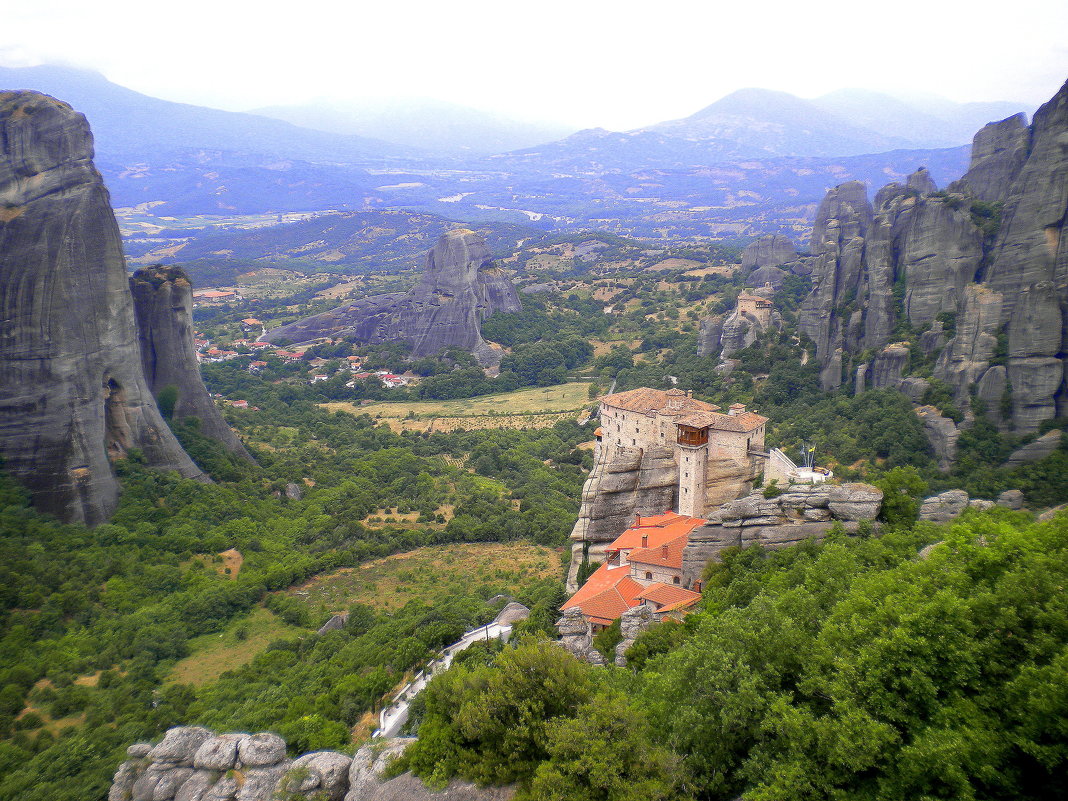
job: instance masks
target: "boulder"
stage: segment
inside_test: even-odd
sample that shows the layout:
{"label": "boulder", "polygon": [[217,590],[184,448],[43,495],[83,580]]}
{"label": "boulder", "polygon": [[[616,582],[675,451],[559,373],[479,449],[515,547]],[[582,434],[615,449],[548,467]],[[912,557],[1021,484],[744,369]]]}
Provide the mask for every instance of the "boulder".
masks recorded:
{"label": "boulder", "polygon": [[955,461],[960,431],[952,419],[942,416],[936,406],[919,406],[915,411],[917,415],[923,422],[925,435],[930,443],[941,471],[948,471]]}
{"label": "boulder", "polygon": [[1023,508],[1025,503],[1025,498],[1023,493],[1017,489],[1011,489],[1005,491],[1000,494],[996,502],[997,505],[1014,510],[1019,510]]}
{"label": "boulder", "polygon": [[620,619],[621,640],[614,649],[614,664],[621,667],[626,665],[626,652],[634,643],[639,634],[648,629],[654,621],[653,615],[649,608],[643,603],[623,613]]}
{"label": "boulder", "polygon": [[173,728],[167,731],[162,741],[148,752],[146,758],[152,762],[191,766],[194,764],[194,757],[201,746],[214,736],[213,732],[203,727],[182,726]]}
{"label": "boulder", "polygon": [[510,625],[525,619],[529,617],[530,611],[525,605],[512,601],[507,604],[498,614],[494,619],[493,623],[504,625]]}
{"label": "boulder", "polygon": [[224,734],[207,739],[199,746],[193,757],[193,767],[200,769],[226,771],[234,767],[236,763],[239,744],[248,735],[240,734]]}
{"label": "boulder", "polygon": [[950,490],[924,499],[919,512],[919,519],[934,522],[945,522],[957,518],[969,505],[969,496],[964,490]]}
{"label": "boulder", "polygon": [[322,796],[322,801],[342,801],[349,787],[349,774],[352,758],[339,753],[329,752],[314,752],[300,756],[294,760],[283,778],[282,783],[290,782],[289,789],[298,790],[308,795],[316,793]]}
{"label": "boulder", "polygon": [[331,616],[317,632],[317,636],[322,636],[329,632],[343,629],[348,622],[349,616],[349,612],[342,612]]}
{"label": "boulder", "polygon": [[263,767],[276,764],[284,760],[286,756],[286,745],[284,740],[276,734],[270,733],[259,733],[241,739],[238,745],[237,755],[239,765],[243,767]]}
{"label": "boulder", "polygon": [[883,491],[871,485],[860,483],[847,483],[828,488],[828,508],[835,519],[846,521],[874,520],[880,511],[883,497]]}

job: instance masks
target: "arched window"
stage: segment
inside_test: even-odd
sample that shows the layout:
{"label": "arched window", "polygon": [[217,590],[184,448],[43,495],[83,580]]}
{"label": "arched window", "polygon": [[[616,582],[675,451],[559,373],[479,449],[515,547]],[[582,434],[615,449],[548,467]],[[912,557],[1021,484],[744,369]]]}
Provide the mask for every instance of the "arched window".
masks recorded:
{"label": "arched window", "polygon": [[651,580],[652,578],[652,573],[648,571],[645,574],[645,579],[647,580]]}

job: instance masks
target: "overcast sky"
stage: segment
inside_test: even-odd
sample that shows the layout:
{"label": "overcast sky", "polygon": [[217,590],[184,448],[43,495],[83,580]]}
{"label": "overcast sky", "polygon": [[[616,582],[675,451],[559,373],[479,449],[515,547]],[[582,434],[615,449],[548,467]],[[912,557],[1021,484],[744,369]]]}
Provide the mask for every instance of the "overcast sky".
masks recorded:
{"label": "overcast sky", "polygon": [[523,117],[620,130],[687,115],[740,87],[757,86],[812,97],[842,87],[939,94],[958,101],[1011,100],[1037,104],[1051,97],[1068,75],[1068,2],[1064,0],[1018,0],[994,10],[975,0],[899,0],[893,4],[834,0],[810,2],[691,0],[541,0],[363,1],[182,0],[169,4],[140,0],[8,0],[0,18],[0,64],[13,67],[52,61],[93,68],[115,82],[153,96],[233,110],[302,103],[315,98],[400,95],[433,97]]}

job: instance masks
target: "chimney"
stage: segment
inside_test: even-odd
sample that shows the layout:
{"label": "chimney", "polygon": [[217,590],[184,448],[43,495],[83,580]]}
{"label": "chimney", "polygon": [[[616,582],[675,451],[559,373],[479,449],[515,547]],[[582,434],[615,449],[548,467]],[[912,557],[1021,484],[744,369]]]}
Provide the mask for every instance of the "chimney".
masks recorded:
{"label": "chimney", "polygon": [[641,524],[641,519],[640,514],[636,514],[635,516],[635,520],[634,527],[639,527]]}
{"label": "chimney", "polygon": [[691,390],[687,390],[687,398],[692,398],[693,394],[693,391]]}
{"label": "chimney", "polygon": [[641,544],[642,548],[647,548],[648,546],[648,534],[644,534],[642,535]]}
{"label": "chimney", "polygon": [[694,591],[699,593],[702,591],[702,587],[703,583],[701,580],[697,580],[694,584]]}
{"label": "chimney", "polygon": [[669,545],[666,544],[662,545],[662,556],[666,558],[668,555],[668,546]]}

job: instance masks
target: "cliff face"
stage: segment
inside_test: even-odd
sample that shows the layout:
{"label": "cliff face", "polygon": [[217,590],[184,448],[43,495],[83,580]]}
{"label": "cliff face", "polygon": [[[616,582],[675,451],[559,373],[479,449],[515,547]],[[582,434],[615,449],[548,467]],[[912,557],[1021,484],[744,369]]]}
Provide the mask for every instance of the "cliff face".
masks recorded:
{"label": "cliff face", "polygon": [[192,286],[187,276],[179,267],[156,267],[138,269],[129,280],[137,323],[144,376],[153,395],[157,397],[164,388],[173,387],[178,391],[173,414],[176,419],[195,417],[199,419],[201,432],[220,441],[232,452],[252,460],[244,446],[225,422],[203,383],[195,353],[192,322]]}
{"label": "cliff face", "polygon": [[510,312],[520,310],[519,300],[509,278],[495,263],[483,239],[472,230],[458,229],[444,234],[428,254],[425,271],[419,282],[407,293],[394,293],[367,298],[271,331],[264,338],[273,343],[283,339],[299,342],[327,336],[354,338],[357,342],[370,343],[402,340],[412,343],[412,355],[417,357],[435,354],[444,348],[458,348],[472,352],[483,363],[494,361],[493,353],[481,337],[480,326],[485,317],[496,311]]}
{"label": "cliff face", "polygon": [[92,162],[92,138],[85,118],[60,101],[34,92],[0,92],[0,460],[30,491],[38,508],[66,520],[94,524],[107,519],[117,505],[118,487],[110,461],[135,448],[141,450],[149,464],[193,477],[202,475],[163,422],[142,372],[140,349],[118,228],[102,181]]}
{"label": "cliff face", "polygon": [[[973,388],[986,401],[989,413],[997,419],[1001,399],[1011,393],[1011,418],[1005,422],[1021,435],[1034,432],[1044,420],[1068,412],[1068,393],[1064,378],[1068,336],[1068,242],[1063,234],[1068,212],[1068,88],[1068,83],[1038,111],[1030,128],[1020,115],[987,125],[975,137],[970,168],[962,179],[939,193],[923,169],[911,176],[907,186],[892,184],[879,191],[872,206],[862,185],[850,182],[830,191],[819,209],[812,239],[813,260],[797,260],[789,267],[798,273],[810,268],[814,288],[799,310],[800,328],[816,342],[825,390],[840,386],[844,373],[870,377],[875,367],[877,386],[906,385],[896,367],[888,373],[885,363],[861,364],[855,359],[862,351],[886,347],[900,323],[907,322],[922,351],[935,358],[934,376],[952,385],[957,403],[965,409]],[[953,320],[956,329],[943,332],[943,320]]]}
{"label": "cliff face", "polygon": [[676,507],[679,470],[672,449],[668,447],[622,448],[615,460],[605,461],[598,459],[584,485],[579,515],[570,537],[572,541],[572,557],[567,580],[568,592],[574,592],[578,587],[578,572],[584,557],[593,562],[603,562],[606,546],[633,524],[636,514],[659,514]]}

